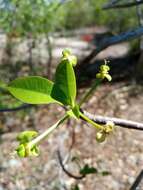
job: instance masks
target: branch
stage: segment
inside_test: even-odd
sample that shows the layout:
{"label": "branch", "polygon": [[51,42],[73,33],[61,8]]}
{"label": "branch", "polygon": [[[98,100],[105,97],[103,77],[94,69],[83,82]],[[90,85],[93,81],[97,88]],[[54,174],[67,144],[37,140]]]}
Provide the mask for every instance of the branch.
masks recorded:
{"label": "branch", "polygon": [[101,124],[105,124],[109,121],[112,121],[114,124],[119,126],[120,127],[126,128],[130,129],[143,130],[143,123],[136,122],[128,120],[117,118],[113,117],[109,117],[97,115],[94,115],[89,113],[84,110],[81,110],[83,113],[85,115],[92,120],[97,123]]}
{"label": "branch", "polygon": [[110,4],[116,4],[121,1],[123,0],[111,0],[110,1],[108,4],[112,5]]}
{"label": "branch", "polygon": [[125,41],[132,40],[141,36],[142,34],[143,36],[143,27],[140,27],[134,30],[128,31],[112,37],[107,38],[101,41],[101,44],[97,47],[98,48],[94,50],[83,60],[82,60],[80,65],[83,65],[90,62],[98,53],[110,46],[113,45],[120,43]]}
{"label": "branch", "polygon": [[84,175],[77,176],[69,172],[65,167],[63,163],[61,155],[59,150],[58,149],[57,154],[60,165],[65,173],[70,177],[76,179],[76,180],[80,180],[84,178],[86,176]]}
{"label": "branch", "polygon": [[[115,125],[119,125],[121,127],[130,129],[143,130],[143,124],[141,123],[128,120],[116,118],[114,117],[109,117],[97,115],[94,115],[89,113],[84,110],[81,109],[81,112],[85,114],[83,115],[85,115],[92,120],[100,124],[106,124],[107,121],[111,121],[115,123]],[[18,107],[14,108],[12,108],[0,109],[0,112],[11,112],[18,111],[24,109],[29,108],[34,105],[26,104],[24,104]]]}
{"label": "branch", "polygon": [[23,104],[23,105],[13,108],[4,108],[0,109],[0,112],[12,112],[17,111],[28,108],[32,107],[34,105],[27,104]]}
{"label": "branch", "polygon": [[141,170],[141,171],[137,177],[135,181],[130,189],[131,190],[137,190],[139,188],[139,184],[140,184],[143,178],[143,170]]}
{"label": "branch", "polygon": [[129,3],[120,4],[110,3],[103,6],[104,11],[106,8],[106,10],[109,9],[124,8],[126,8],[136,6],[142,4],[143,4],[143,0],[138,1]]}

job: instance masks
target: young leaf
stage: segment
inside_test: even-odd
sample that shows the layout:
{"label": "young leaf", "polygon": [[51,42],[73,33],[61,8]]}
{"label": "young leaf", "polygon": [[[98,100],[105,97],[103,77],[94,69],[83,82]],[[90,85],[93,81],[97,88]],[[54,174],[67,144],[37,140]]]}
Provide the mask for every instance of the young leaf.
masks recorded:
{"label": "young leaf", "polygon": [[10,93],[16,98],[20,100],[25,103],[34,104],[45,104],[57,102],[58,101],[54,100],[51,96],[51,92],[53,87],[53,82],[48,80],[48,79],[42,77],[34,76],[30,76],[28,77],[23,77],[16,79],[11,82],[10,83],[7,88]]}
{"label": "young leaf", "polygon": [[55,79],[55,83],[53,87],[52,92],[51,94],[53,98],[62,103],[65,105],[69,105],[73,107],[74,107],[74,104],[76,96],[76,83],[75,74],[72,66],[67,59],[63,59],[59,65],[58,66],[56,70]]}
{"label": "young leaf", "polygon": [[96,173],[98,172],[96,168],[92,167],[91,167],[87,164],[80,170],[80,174],[86,175]]}

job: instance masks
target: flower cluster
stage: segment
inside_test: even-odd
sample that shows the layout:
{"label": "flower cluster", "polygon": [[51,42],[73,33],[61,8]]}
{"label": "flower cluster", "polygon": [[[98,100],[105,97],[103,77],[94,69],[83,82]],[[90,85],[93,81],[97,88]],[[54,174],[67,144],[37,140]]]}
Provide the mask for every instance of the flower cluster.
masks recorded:
{"label": "flower cluster", "polygon": [[96,78],[102,79],[106,79],[105,78],[109,81],[113,80],[112,79],[111,75],[109,73],[110,68],[107,64],[107,62],[105,59],[105,64],[100,66],[100,70],[99,73],[96,74]]}
{"label": "flower cluster", "polygon": [[105,124],[103,129],[98,132],[97,131],[96,138],[97,142],[101,142],[100,143],[105,141],[107,136],[112,132],[113,132],[114,128],[114,123],[110,121]]}
{"label": "flower cluster", "polygon": [[17,155],[20,157],[36,156],[40,155],[39,154],[39,150],[36,144],[30,143],[33,141],[30,141],[38,135],[39,134],[35,131],[25,131],[21,133],[20,133],[17,138],[18,142],[19,140],[19,145],[16,150]]}

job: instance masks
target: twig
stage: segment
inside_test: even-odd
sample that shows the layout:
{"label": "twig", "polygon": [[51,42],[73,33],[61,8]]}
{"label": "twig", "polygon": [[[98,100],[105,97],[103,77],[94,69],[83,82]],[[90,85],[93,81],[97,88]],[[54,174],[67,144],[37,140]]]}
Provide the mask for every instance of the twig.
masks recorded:
{"label": "twig", "polygon": [[137,177],[135,181],[130,189],[131,190],[138,190],[136,189],[140,190],[138,188],[140,187],[138,187],[140,183],[143,178],[143,170],[141,170],[141,171]]}
{"label": "twig", "polygon": [[65,173],[70,177],[76,179],[76,180],[80,180],[84,178],[86,176],[84,175],[77,176],[69,172],[65,167],[63,163],[62,158],[60,153],[60,149],[59,151],[58,149],[57,154],[60,165]]}
{"label": "twig", "polygon": [[23,104],[23,105],[13,108],[4,108],[0,109],[0,112],[12,112],[21,110],[32,107],[34,105],[28,104]]}
{"label": "twig", "polygon": [[[142,7],[137,5],[136,6],[136,12],[138,20],[138,25],[141,27],[143,27],[143,14]],[[140,42],[140,49],[142,52],[143,48],[143,38],[141,35]],[[135,2],[138,2],[138,0],[135,0]]]}
{"label": "twig", "polygon": [[68,126],[71,126],[72,131],[71,138],[71,143],[69,149],[69,154],[70,154],[75,144],[75,128],[71,125],[70,120],[71,122],[70,118],[69,121]]}
{"label": "twig", "polygon": [[110,46],[113,45],[120,43],[125,41],[132,40],[141,36],[142,34],[143,36],[143,27],[139,27],[139,28],[129,31],[125,32],[115,36],[107,38],[101,41],[101,44],[96,48],[98,49],[93,50],[85,59],[81,61],[80,65],[84,65],[88,63],[100,52]]}
{"label": "twig", "polygon": [[[114,124],[124,128],[133,129],[139,130],[143,130],[143,123],[136,122],[124,119],[117,118],[113,117],[109,117],[98,115],[94,115],[81,109],[81,112],[90,119],[96,122],[97,123],[101,124],[105,124],[109,121],[112,121]],[[12,112],[17,111],[28,108],[32,107],[34,105],[28,104],[24,104],[20,106],[15,108],[8,108],[0,109],[0,112]]]}
{"label": "twig", "polygon": [[47,35],[47,45],[48,53],[49,57],[47,63],[47,73],[46,73],[49,79],[51,79],[51,74],[52,60],[53,59],[52,52],[52,45],[50,37]]}
{"label": "twig", "polygon": [[108,4],[112,5],[110,4],[116,4],[121,1],[123,0],[111,0],[110,1]]}
{"label": "twig", "polygon": [[124,119],[117,118],[113,117],[109,117],[97,115],[94,115],[85,111],[86,110],[81,110],[83,113],[85,115],[92,120],[97,123],[101,124],[105,124],[109,121],[111,121],[116,125],[120,127],[126,128],[130,129],[143,130],[143,123],[136,122]]}
{"label": "twig", "polygon": [[80,106],[85,102],[86,102],[87,98],[88,100],[90,96],[91,97],[93,93],[99,85],[100,84],[102,80],[98,79],[97,78],[89,90],[87,90],[87,93],[86,91],[83,97],[82,97],[79,103],[79,107]]}
{"label": "twig", "polygon": [[110,3],[103,6],[103,9],[111,9],[122,8],[126,8],[138,5],[143,4],[143,0],[138,1],[134,2],[133,2],[121,4]]}

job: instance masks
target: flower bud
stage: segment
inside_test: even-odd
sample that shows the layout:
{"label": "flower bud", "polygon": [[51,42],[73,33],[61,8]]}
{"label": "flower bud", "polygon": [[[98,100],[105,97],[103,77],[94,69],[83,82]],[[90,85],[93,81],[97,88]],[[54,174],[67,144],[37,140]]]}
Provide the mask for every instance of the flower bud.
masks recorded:
{"label": "flower bud", "polygon": [[25,148],[24,144],[20,144],[16,150],[17,155],[22,158],[24,158],[26,154],[25,149]]}
{"label": "flower bud", "polygon": [[109,133],[113,131],[114,130],[114,126],[115,126],[113,122],[109,121],[108,121],[105,126],[105,131],[104,129],[105,133]]}
{"label": "flower bud", "polygon": [[100,70],[99,73],[96,74],[96,78],[102,79],[106,79],[105,78],[109,81],[113,80],[112,79],[111,75],[108,73],[110,69],[110,68],[107,64],[106,66],[106,62],[105,60],[105,64],[100,66]]}
{"label": "flower bud", "polygon": [[76,56],[72,55],[68,56],[67,58],[69,62],[73,67],[76,66],[77,62],[77,60]]}
{"label": "flower bud", "polygon": [[62,52],[63,58],[65,58],[69,56],[70,54],[71,56],[71,51],[68,49],[64,49]]}
{"label": "flower bud", "polygon": [[105,73],[106,72],[107,73],[110,69],[111,68],[107,65],[105,64],[100,66],[100,71]]}
{"label": "flower bud", "polygon": [[69,49],[65,49],[65,51],[64,49],[62,53],[63,57],[62,60],[67,60],[73,67],[77,64],[77,60],[76,56],[72,55],[71,54],[70,50]]}
{"label": "flower bud", "polygon": [[32,156],[38,156],[39,154],[39,147],[38,149],[37,145],[32,145],[29,143],[23,143],[25,144],[20,144],[16,150],[17,155],[22,158]]}
{"label": "flower bud", "polygon": [[98,133],[97,131],[96,138],[97,142],[101,143],[105,141],[106,137],[106,133],[103,131],[99,131]]}
{"label": "flower bud", "polygon": [[30,141],[38,135],[39,134],[35,131],[23,131],[25,132],[21,132],[17,137],[17,139],[20,143],[20,144],[29,142]]}

